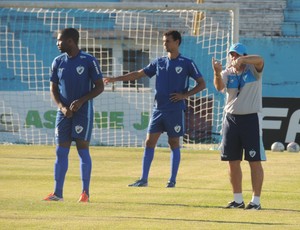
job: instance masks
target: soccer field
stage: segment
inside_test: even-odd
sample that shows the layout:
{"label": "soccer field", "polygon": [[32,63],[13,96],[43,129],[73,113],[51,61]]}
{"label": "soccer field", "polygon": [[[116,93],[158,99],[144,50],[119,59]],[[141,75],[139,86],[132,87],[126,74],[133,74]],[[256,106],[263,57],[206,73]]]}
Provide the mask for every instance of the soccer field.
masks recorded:
{"label": "soccer field", "polygon": [[[265,175],[262,198],[262,211],[244,210],[228,210],[223,208],[232,198],[227,172],[227,163],[220,162],[218,151],[199,151],[183,149],[182,158],[177,181],[177,187],[173,189],[164,188],[169,176],[170,165],[168,148],[157,148],[150,172],[149,187],[141,188],[130,188],[126,186],[140,176],[141,170],[142,148],[122,148],[92,147],[91,152],[93,164],[91,187],[91,202],[87,204],[77,203],[81,190],[81,183],[79,171],[79,160],[74,146],[70,153],[69,169],[66,177],[64,193],[64,202],[43,202],[42,198],[53,191],[53,166],[55,158],[54,146],[0,145],[0,229],[171,229],[299,229],[300,215],[300,153],[277,153],[267,152],[268,161],[264,163]],[[251,198],[251,184],[248,164],[243,161],[244,181],[244,192],[245,202],[249,202]]]}

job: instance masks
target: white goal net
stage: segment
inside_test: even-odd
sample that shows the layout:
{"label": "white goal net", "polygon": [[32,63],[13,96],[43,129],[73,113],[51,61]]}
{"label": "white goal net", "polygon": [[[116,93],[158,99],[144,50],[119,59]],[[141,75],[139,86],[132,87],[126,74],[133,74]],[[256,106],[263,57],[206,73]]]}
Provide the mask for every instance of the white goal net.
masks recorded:
{"label": "white goal net", "polygon": [[[238,36],[236,20],[238,12],[235,5],[217,4],[185,4],[175,3],[165,4],[141,3],[127,4],[119,3],[111,4],[107,3],[79,4],[72,5],[65,3],[37,3],[33,4],[9,2],[0,2],[0,109],[0,143],[47,144],[54,144],[54,131],[56,108],[50,97],[49,90],[50,68],[53,58],[60,54],[56,46],[57,31],[67,27],[76,27],[80,32],[80,48],[95,56],[99,61],[104,76],[116,76],[140,69],[144,67],[155,58],[166,54],[163,48],[162,39],[163,33],[171,29],[176,29],[182,33],[182,43],[179,49],[183,55],[193,59],[204,76],[207,86],[205,90],[187,100],[186,121],[186,131],[181,144],[189,148],[202,149],[215,148],[219,143],[224,101],[224,96],[213,88],[213,74],[211,66],[211,58],[215,57],[225,65],[229,46]],[[143,146],[150,114],[152,109],[155,77],[151,79],[145,78],[135,82],[119,82],[112,85],[107,85],[103,94],[94,99],[95,117],[91,145],[112,146],[126,146],[130,147]],[[159,141],[158,146],[167,146],[167,137],[164,133]]]}

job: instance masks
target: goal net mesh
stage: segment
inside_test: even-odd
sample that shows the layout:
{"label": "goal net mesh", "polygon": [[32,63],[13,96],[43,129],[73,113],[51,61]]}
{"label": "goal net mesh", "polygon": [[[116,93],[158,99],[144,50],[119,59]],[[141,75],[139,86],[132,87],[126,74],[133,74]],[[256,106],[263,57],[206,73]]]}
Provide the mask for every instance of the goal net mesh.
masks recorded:
{"label": "goal net mesh", "polygon": [[[227,57],[227,52],[232,40],[232,11],[228,10],[220,11],[215,10],[153,9],[91,8],[85,9],[74,6],[74,8],[19,8],[9,7],[0,9],[0,65],[1,69],[0,80],[0,143],[47,144],[54,144],[54,134],[56,107],[50,96],[49,89],[50,68],[52,61],[59,53],[56,44],[57,31],[67,27],[76,27],[80,33],[80,48],[95,56],[99,61],[103,76],[118,76],[144,67],[157,57],[166,55],[162,42],[163,33],[171,29],[179,30],[182,34],[182,43],[180,47],[180,53],[194,60],[203,75],[207,85],[206,89],[188,99],[185,120],[186,131],[181,143],[185,147],[199,149],[216,148],[220,141],[220,134],[224,103],[224,95],[215,90],[213,84],[213,73],[210,60],[214,57],[225,65]],[[155,77],[151,79],[145,78],[132,82],[122,82],[106,85],[104,93],[94,99],[94,128],[92,136],[91,145],[109,146],[123,146],[134,147],[143,146],[149,120],[152,111],[155,81]],[[167,134],[162,134],[157,146],[167,146]],[[190,86],[194,86],[195,82],[191,79]]]}

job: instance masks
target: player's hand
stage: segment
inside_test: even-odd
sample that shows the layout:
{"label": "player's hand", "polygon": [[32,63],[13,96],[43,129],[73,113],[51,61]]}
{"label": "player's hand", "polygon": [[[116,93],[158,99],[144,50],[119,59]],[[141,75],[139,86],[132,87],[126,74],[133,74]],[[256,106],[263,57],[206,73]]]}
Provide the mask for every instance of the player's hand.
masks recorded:
{"label": "player's hand", "polygon": [[240,58],[240,57],[236,59],[231,61],[231,66],[235,68],[237,70],[239,70],[241,67],[243,63],[242,58]]}
{"label": "player's hand", "polygon": [[212,60],[212,67],[214,71],[214,72],[219,73],[222,71],[222,66],[221,62],[217,60],[213,57]]}
{"label": "player's hand", "polygon": [[111,83],[115,82],[114,78],[110,77],[104,77],[103,80],[104,84],[108,85],[106,84]]}
{"label": "player's hand", "polygon": [[74,112],[78,111],[81,107],[82,106],[82,102],[80,100],[76,100],[72,102],[70,106],[70,110],[73,112]]}
{"label": "player's hand", "polygon": [[174,93],[170,94],[170,100],[173,102],[177,102],[181,100],[184,100],[185,98],[184,94],[178,93]]}
{"label": "player's hand", "polygon": [[67,107],[63,107],[60,109],[62,113],[63,113],[65,117],[70,118],[73,116],[73,112]]}

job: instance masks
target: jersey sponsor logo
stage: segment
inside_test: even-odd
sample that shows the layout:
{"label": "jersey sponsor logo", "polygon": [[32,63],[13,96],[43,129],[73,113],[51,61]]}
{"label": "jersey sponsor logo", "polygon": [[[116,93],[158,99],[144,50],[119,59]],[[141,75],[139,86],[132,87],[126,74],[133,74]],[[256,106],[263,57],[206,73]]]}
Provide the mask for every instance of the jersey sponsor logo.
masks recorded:
{"label": "jersey sponsor logo", "polygon": [[175,68],[176,73],[179,74],[182,72],[183,68],[179,66]]}
{"label": "jersey sponsor logo", "polygon": [[75,128],[75,132],[78,134],[82,132],[83,131],[83,127],[79,125],[76,125]]}
{"label": "jersey sponsor logo", "polygon": [[175,132],[178,133],[180,132],[181,128],[181,126],[180,125],[176,125],[174,128]]}
{"label": "jersey sponsor logo", "polygon": [[253,149],[249,151],[250,158],[251,156],[252,158],[256,155],[256,151]]}
{"label": "jersey sponsor logo", "polygon": [[79,75],[81,75],[84,71],[84,67],[82,66],[78,66],[77,68],[76,66],[76,70]]}

